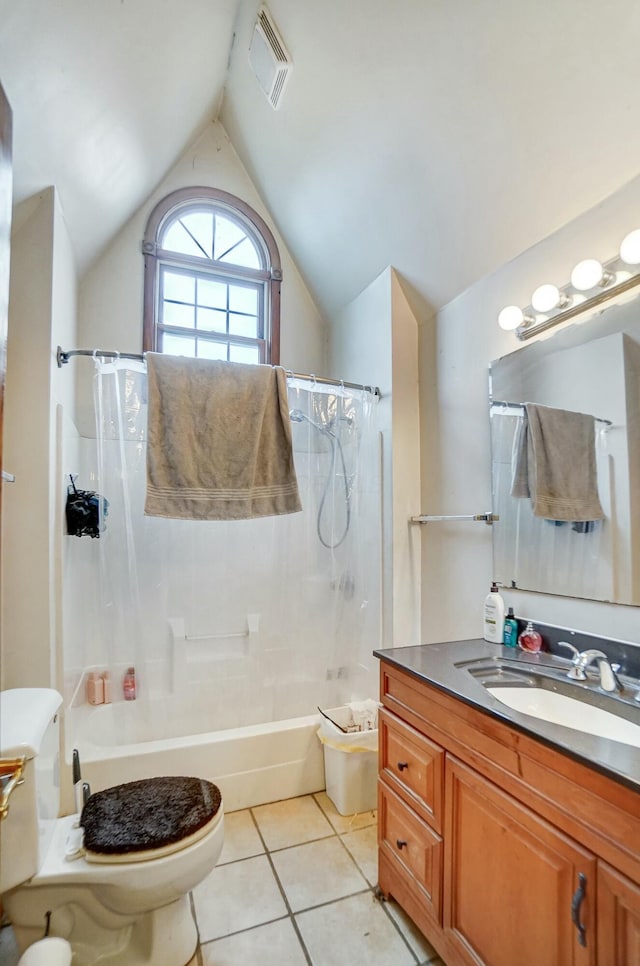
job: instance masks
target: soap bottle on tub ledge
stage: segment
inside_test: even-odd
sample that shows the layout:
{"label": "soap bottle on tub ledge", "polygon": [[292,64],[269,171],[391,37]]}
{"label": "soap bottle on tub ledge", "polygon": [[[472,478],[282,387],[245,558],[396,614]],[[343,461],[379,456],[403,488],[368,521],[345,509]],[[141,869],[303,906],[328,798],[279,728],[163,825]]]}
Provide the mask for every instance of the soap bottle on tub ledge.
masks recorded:
{"label": "soap bottle on tub ledge", "polygon": [[484,620],[483,627],[484,631],[483,636],[486,641],[499,644],[503,643],[505,612],[504,600],[499,593],[497,585],[493,581],[490,592],[487,596],[484,603]]}
{"label": "soap bottle on tub ledge", "polygon": [[518,638],[518,644],[521,649],[525,651],[537,653],[542,649],[542,638],[539,632],[535,630],[531,621],[528,621],[526,627],[520,634]]}

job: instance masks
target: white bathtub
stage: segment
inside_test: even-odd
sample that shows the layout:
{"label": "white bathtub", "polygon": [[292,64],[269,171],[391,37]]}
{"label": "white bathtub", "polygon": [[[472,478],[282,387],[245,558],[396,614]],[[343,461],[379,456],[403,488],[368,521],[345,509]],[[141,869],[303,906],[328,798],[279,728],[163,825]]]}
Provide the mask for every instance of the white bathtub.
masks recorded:
{"label": "white bathtub", "polygon": [[[93,791],[136,779],[169,775],[192,775],[210,780],[220,787],[226,812],[319,791],[325,788],[323,751],[316,734],[320,719],[315,715],[212,732],[170,737],[157,737],[166,733],[180,731],[180,721],[174,717],[171,699],[157,699],[158,703],[122,702],[95,707],[84,705],[66,710],[66,733],[68,745],[79,749],[83,780],[88,781]],[[164,732],[161,721],[167,726]]]}

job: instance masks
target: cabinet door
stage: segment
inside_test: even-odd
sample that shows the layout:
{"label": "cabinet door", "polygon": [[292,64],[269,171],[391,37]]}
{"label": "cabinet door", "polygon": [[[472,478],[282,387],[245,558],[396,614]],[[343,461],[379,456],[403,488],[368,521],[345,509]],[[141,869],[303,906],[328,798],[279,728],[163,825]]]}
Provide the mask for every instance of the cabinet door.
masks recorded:
{"label": "cabinet door", "polygon": [[640,966],[640,887],[601,861],[598,866],[598,966]]}
{"label": "cabinet door", "polygon": [[[448,939],[460,954],[460,962],[477,966],[596,966],[595,930],[596,861],[592,855],[472,770],[453,759],[447,758],[446,779],[444,926]],[[572,917],[584,927],[584,946]],[[585,880],[581,891],[579,876]]]}

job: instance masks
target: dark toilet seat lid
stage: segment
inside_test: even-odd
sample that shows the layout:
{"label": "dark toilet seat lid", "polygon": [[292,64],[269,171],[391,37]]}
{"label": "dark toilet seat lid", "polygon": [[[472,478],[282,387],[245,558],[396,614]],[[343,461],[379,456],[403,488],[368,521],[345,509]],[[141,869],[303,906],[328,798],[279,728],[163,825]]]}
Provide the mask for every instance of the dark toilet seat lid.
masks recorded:
{"label": "dark toilet seat lid", "polygon": [[81,813],[80,824],[83,828],[86,857],[89,861],[116,862],[139,861],[165,855],[186,847],[205,835],[217,823],[221,813],[221,794],[217,786],[207,780],[190,777],[169,776],[141,780],[112,787],[91,795]]}

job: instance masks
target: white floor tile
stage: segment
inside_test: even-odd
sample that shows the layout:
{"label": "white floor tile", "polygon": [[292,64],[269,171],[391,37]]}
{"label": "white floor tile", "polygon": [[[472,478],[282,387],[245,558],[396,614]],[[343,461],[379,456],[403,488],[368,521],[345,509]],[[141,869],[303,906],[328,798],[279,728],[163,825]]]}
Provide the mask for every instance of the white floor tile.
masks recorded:
{"label": "white floor tile", "polygon": [[295,917],[314,966],[415,966],[417,961],[370,891],[301,913]]}
{"label": "white floor tile", "polygon": [[264,853],[265,850],[249,810],[240,811],[224,815],[224,844],[218,865],[224,864]]}
{"label": "white floor tile", "polygon": [[373,888],[378,882],[378,854],[377,827],[376,825],[357,830],[341,836],[343,842],[355,860],[359,868],[369,883]]}
{"label": "white floor tile", "polygon": [[294,912],[355,893],[367,887],[367,883],[336,836],[331,838],[294,847],[274,853],[271,858],[290,905]]}
{"label": "white floor tile", "polygon": [[219,938],[233,932],[263,924],[286,915],[287,910],[266,855],[258,856],[215,868],[205,880],[193,890],[193,896],[201,942]]}
{"label": "white floor tile", "polygon": [[349,832],[357,829],[376,824],[377,818],[377,814],[376,810],[368,811],[348,816],[342,816],[337,810],[334,804],[325,792],[319,792],[314,795],[314,797],[334,829],[340,834]]}
{"label": "white floor tile", "polygon": [[260,964],[260,966],[306,966],[307,961],[296,933],[290,919],[287,918],[206,944],[201,949],[204,966],[241,966],[241,964]]}
{"label": "white floor tile", "polygon": [[400,906],[393,899],[385,903],[385,907],[399,926],[402,933],[421,963],[429,962],[440,963],[436,952],[427,939]]}
{"label": "white floor tile", "polygon": [[276,803],[256,807],[252,810],[268,849],[271,851],[307,842],[334,834],[334,830],[327,820],[313,797],[309,795]]}

